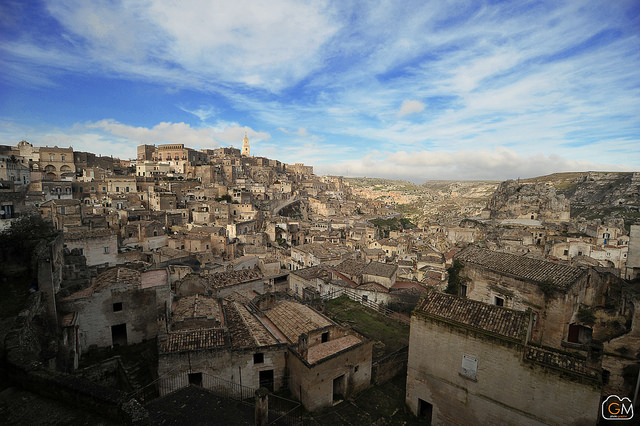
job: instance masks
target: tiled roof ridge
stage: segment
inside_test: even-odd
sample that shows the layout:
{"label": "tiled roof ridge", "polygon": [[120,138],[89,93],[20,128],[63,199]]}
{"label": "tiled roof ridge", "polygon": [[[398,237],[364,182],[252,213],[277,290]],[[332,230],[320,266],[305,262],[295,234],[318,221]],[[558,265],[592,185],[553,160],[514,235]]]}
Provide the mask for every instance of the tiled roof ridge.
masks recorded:
{"label": "tiled roof ridge", "polygon": [[584,270],[576,267],[528,257],[495,251],[474,246],[469,246],[456,255],[456,259],[463,262],[468,262],[477,265],[481,267],[527,280],[535,282],[549,281],[554,285],[565,290],[571,287],[576,280],[584,273]]}
{"label": "tiled roof ridge", "polygon": [[451,295],[432,289],[428,289],[424,297],[419,304],[417,310],[434,317],[450,322],[456,323],[485,332],[515,340],[523,341],[526,336],[529,313],[524,311],[519,311],[466,298]]}

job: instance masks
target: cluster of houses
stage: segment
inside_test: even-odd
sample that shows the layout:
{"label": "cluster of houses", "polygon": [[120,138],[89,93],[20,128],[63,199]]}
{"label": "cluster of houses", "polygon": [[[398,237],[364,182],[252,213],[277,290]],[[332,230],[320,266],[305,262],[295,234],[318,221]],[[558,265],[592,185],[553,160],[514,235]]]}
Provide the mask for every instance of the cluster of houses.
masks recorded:
{"label": "cluster of houses", "polygon": [[48,293],[49,315],[63,336],[61,369],[74,372],[89,349],[157,340],[159,393],[164,396],[187,384],[209,386],[286,389],[310,411],[335,404],[368,387],[372,377],[372,341],[354,330],[336,323],[307,303],[345,295],[368,306],[413,311],[407,365],[406,403],[414,413],[437,423],[502,423],[535,424],[595,422],[602,397],[628,394],[636,383],[630,378],[640,346],[636,289],[628,282],[640,276],[640,225],[634,225],[628,233],[622,223],[596,221],[579,225],[570,221],[568,203],[551,197],[546,201],[510,206],[511,215],[503,214],[506,203],[490,202],[485,215],[453,224],[434,224],[423,229],[382,229],[367,219],[397,215],[387,204],[355,198],[344,178],[314,176],[312,167],[251,156],[246,135],[242,147],[195,151],[180,144],[139,146],[137,160],[125,161],[61,148],[35,147],[24,141],[15,146],[0,147],[0,224],[4,229],[21,216],[36,212],[63,233],[41,266],[41,291]]}

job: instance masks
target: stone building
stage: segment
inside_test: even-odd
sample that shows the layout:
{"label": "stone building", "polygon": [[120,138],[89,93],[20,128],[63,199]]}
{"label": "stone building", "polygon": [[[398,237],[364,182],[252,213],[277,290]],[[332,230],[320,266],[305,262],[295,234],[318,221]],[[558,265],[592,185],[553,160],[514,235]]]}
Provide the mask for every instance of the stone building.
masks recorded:
{"label": "stone building", "polygon": [[304,305],[290,301],[283,301],[264,309],[265,315],[278,329],[290,344],[288,361],[289,379],[289,388],[307,410],[312,411],[335,404],[367,388],[371,380],[372,343],[351,330],[340,327],[327,318]]}
{"label": "stone building", "polygon": [[630,280],[638,278],[640,275],[640,223],[635,225],[631,225],[629,237],[629,244],[628,255],[625,267],[625,277]]}
{"label": "stone building", "polygon": [[67,230],[67,229],[78,227],[82,225],[82,212],[80,200],[71,200],[61,199],[59,200],[49,200],[40,205],[40,212],[43,218],[51,221],[56,230]]}
{"label": "stone building", "polygon": [[43,180],[61,180],[63,176],[67,176],[71,178],[75,178],[76,168],[75,169],[73,150],[72,148],[60,148],[56,147],[39,147],[39,170],[43,172]]}
{"label": "stone building", "polygon": [[580,307],[605,305],[607,287],[612,277],[603,275],[590,268],[580,268],[567,265],[494,251],[473,246],[469,246],[456,255],[456,259],[464,265],[461,274],[469,280],[459,289],[461,295],[471,299],[494,305],[507,307],[521,311],[532,310],[534,317],[534,326],[531,339],[535,343],[552,347],[561,348],[563,342],[574,343],[586,343],[593,328],[581,323],[577,317]]}
{"label": "stone building", "polygon": [[173,284],[173,289],[176,295],[183,296],[192,296],[198,294],[204,294],[220,298],[226,297],[233,293],[238,293],[252,298],[265,293],[265,285],[260,270],[256,269],[243,270],[224,272],[217,272],[209,274],[190,274],[179,280]]}
{"label": "stone building", "polygon": [[245,157],[250,157],[250,147],[249,140],[245,131],[245,135],[243,139],[242,148],[242,156]]}
{"label": "stone building", "polygon": [[91,266],[106,265],[112,267],[118,263],[118,244],[117,231],[110,229],[105,228],[101,229],[69,231],[64,233],[65,246],[70,250],[79,249],[81,255],[85,256],[87,266]]}
{"label": "stone building", "polygon": [[123,227],[121,233],[121,246],[140,247],[144,251],[152,251],[168,245],[168,237],[165,233],[164,226],[159,221],[137,220],[129,223]]}
{"label": "stone building", "polygon": [[170,291],[165,270],[149,271],[144,273],[123,267],[116,267],[96,276],[89,287],[74,293],[59,301],[59,310],[62,315],[72,313],[77,317],[74,321],[79,331],[76,351],[80,354],[84,352],[92,345],[103,347],[136,343],[156,337],[158,330],[158,319],[166,315],[170,298]]}
{"label": "stone building", "polygon": [[250,397],[259,386],[276,392],[287,386],[310,412],[331,405],[367,387],[371,378],[371,342],[349,329],[341,328],[321,314],[306,306],[287,299],[282,300],[271,294],[251,301],[234,292],[223,299],[197,294],[176,299],[167,333],[159,335],[159,359],[160,393],[164,395],[187,383],[209,388],[225,388],[233,395],[247,390]]}
{"label": "stone building", "polygon": [[595,424],[599,418],[600,398],[600,372],[589,367],[583,359],[530,344],[528,339],[533,327],[532,311],[519,311],[445,294],[430,289],[413,314],[411,322],[406,394],[406,403],[414,414],[425,418],[428,424],[508,424],[531,425],[554,424]]}

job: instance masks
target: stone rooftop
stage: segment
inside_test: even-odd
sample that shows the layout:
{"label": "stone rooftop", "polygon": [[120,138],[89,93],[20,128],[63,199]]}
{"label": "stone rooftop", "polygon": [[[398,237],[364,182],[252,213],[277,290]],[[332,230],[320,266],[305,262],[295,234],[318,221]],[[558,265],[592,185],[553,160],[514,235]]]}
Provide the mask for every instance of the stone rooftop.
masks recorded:
{"label": "stone rooftop", "polygon": [[[248,310],[246,305],[236,302],[232,302],[231,305],[236,311],[240,320],[242,321],[242,326],[244,326],[253,340],[253,343],[249,346],[267,346],[280,343],[268,330],[258,317],[254,315]],[[236,343],[234,340],[234,347]]]}
{"label": "stone rooftop", "polygon": [[321,278],[328,277],[329,273],[324,265],[319,265],[292,271],[290,273],[298,276],[304,279]]}
{"label": "stone rooftop", "polygon": [[232,286],[241,283],[262,279],[262,274],[259,269],[248,269],[245,270],[222,272],[213,273],[213,274],[202,275],[202,279],[206,281],[206,284],[214,288],[222,288]]}
{"label": "stone rooftop", "polygon": [[182,297],[174,301],[173,306],[172,321],[174,322],[181,321],[192,318],[207,318],[205,319],[216,321],[217,325],[222,326],[224,321],[220,305],[217,299],[212,298],[199,295],[194,296]]}
{"label": "stone rooftop", "polygon": [[167,336],[166,340],[159,339],[159,352],[164,353],[203,350],[227,346],[227,341],[225,329],[220,328],[212,328],[210,329],[201,329],[171,332]]}
{"label": "stone rooftop", "polygon": [[312,364],[348,348],[356,345],[362,342],[360,338],[354,335],[349,335],[312,346],[308,348],[307,359],[308,364]]}
{"label": "stone rooftop", "polygon": [[460,324],[489,333],[515,340],[524,341],[526,337],[529,320],[529,315],[525,312],[513,310],[465,298],[450,295],[429,289],[416,308],[417,311],[439,319]]}
{"label": "stone rooftop", "polygon": [[304,244],[300,246],[294,248],[302,252],[309,253],[316,257],[320,259],[327,259],[340,257],[345,254],[352,253],[350,249],[344,246],[328,243],[313,243],[309,244]]}
{"label": "stone rooftop", "polygon": [[540,282],[549,281],[554,285],[562,289],[569,289],[573,284],[584,272],[583,270],[572,266],[505,253],[494,251],[473,246],[469,246],[457,254],[455,258],[465,263],[471,263],[490,270],[500,273],[513,276],[520,279],[536,282]]}
{"label": "stone rooftop", "polygon": [[373,261],[366,265],[362,272],[362,274],[372,275],[377,276],[389,278],[393,276],[397,269],[397,265],[389,264],[378,262]]}
{"label": "stone rooftop", "polygon": [[330,320],[308,307],[299,303],[288,301],[284,301],[264,313],[268,319],[283,333],[290,343],[297,344],[299,336],[304,333],[333,324]]}
{"label": "stone rooftop", "polygon": [[102,273],[95,278],[92,284],[88,287],[72,294],[65,298],[65,300],[88,297],[114,284],[125,284],[140,289],[142,281],[140,272],[132,269],[121,267],[115,267]]}
{"label": "stone rooftop", "polygon": [[366,265],[366,263],[358,260],[347,259],[337,265],[331,268],[337,272],[352,275],[356,275],[360,274]]}

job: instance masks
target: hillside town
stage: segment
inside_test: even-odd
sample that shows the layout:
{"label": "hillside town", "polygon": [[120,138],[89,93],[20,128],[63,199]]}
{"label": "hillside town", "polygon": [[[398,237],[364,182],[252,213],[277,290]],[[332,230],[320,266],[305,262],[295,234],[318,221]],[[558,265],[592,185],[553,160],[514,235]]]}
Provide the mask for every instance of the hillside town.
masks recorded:
{"label": "hillside town", "polygon": [[[635,399],[640,367],[640,264],[640,224],[615,215],[587,219],[572,217],[572,201],[550,182],[504,181],[483,202],[460,206],[453,215],[415,219],[402,213],[402,206],[419,200],[417,193],[360,184],[341,176],[317,176],[312,166],[253,156],[247,134],[238,146],[197,150],[181,144],[139,145],[136,159],[125,160],[61,147],[36,146],[26,141],[0,146],[0,231],[7,236],[22,221],[38,219],[52,226],[51,235],[42,235],[22,270],[16,265],[23,254],[5,245],[2,250],[2,284],[29,276],[20,284],[31,291],[24,306],[4,334],[5,378],[16,386],[96,410],[119,422],[152,424],[148,404],[192,386],[255,402],[255,424],[271,424],[277,395],[286,394],[305,413],[322,412],[397,374],[406,378],[405,404],[416,420],[439,424],[594,424],[599,420],[601,403],[609,394]],[[377,336],[363,334],[357,325],[335,321],[324,311],[325,302],[344,297],[410,328],[408,348],[395,354],[393,366],[376,354]],[[132,367],[117,359],[94,359],[100,348],[124,347],[152,341],[153,350]],[[640,172],[621,174],[617,206],[637,215]],[[303,413],[287,420],[288,424],[303,424]],[[455,190],[440,193],[441,198],[460,198]]]}

